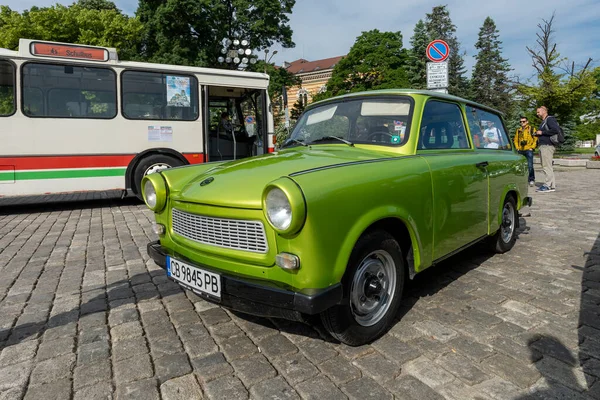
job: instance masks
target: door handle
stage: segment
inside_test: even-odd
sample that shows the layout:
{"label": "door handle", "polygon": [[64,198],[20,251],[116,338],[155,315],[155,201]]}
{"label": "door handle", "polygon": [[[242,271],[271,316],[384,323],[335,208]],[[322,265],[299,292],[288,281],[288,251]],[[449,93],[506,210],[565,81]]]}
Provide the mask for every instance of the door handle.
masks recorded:
{"label": "door handle", "polygon": [[485,161],[481,162],[480,162],[476,164],[475,163],[476,167],[480,168],[487,167],[489,164],[489,162]]}

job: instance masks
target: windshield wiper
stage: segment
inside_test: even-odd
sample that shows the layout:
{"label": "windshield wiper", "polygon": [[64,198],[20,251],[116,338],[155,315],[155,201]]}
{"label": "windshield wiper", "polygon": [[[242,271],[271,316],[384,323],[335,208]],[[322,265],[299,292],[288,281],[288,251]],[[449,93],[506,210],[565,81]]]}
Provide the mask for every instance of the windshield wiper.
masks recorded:
{"label": "windshield wiper", "polygon": [[303,146],[308,146],[305,142],[295,139],[291,138],[287,140],[286,140],[282,146],[283,147],[285,147],[291,143],[299,144]]}
{"label": "windshield wiper", "polygon": [[354,146],[355,145],[351,142],[338,136],[324,136],[322,137],[314,140],[310,143],[315,143],[317,142],[329,140],[333,139],[341,141],[350,146]]}

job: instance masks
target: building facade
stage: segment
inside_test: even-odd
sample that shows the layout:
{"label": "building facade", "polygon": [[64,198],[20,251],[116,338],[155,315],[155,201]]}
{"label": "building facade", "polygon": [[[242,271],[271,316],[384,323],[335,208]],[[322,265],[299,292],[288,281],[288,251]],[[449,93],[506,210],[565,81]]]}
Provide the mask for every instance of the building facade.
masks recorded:
{"label": "building facade", "polygon": [[292,62],[284,62],[283,67],[289,72],[297,76],[301,79],[301,87],[288,88],[288,105],[291,110],[298,99],[301,99],[305,105],[310,103],[315,95],[326,90],[326,85],[332,74],[334,67],[344,56],[340,56],[330,58],[313,61],[309,61],[304,59],[299,59]]}

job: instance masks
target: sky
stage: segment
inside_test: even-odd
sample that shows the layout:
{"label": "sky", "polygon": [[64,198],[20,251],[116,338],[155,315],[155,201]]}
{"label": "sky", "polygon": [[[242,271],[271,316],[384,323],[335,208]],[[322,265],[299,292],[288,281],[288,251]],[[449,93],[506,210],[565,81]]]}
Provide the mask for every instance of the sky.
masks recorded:
{"label": "sky", "polygon": [[[513,69],[512,73],[524,81],[536,75],[526,47],[536,48],[536,34],[541,32],[538,25],[555,15],[553,26],[554,34],[553,38],[561,55],[581,66],[591,57],[593,66],[600,66],[600,0],[546,0],[542,2],[529,2],[521,0],[474,1],[456,0],[447,0],[443,2],[426,0],[406,0],[402,1],[382,0],[297,0],[290,18],[290,25],[293,31],[294,48],[284,49],[277,45],[271,49],[279,52],[270,59],[277,65],[302,58],[312,61],[347,54],[356,39],[362,32],[377,29],[381,31],[401,31],[404,47],[409,48],[415,24],[437,5],[447,5],[452,21],[457,27],[456,35],[461,45],[461,53],[466,52],[465,63],[469,77],[475,61],[476,50],[474,46],[485,17],[491,17],[496,24],[502,44],[502,54],[509,62]],[[7,5],[14,10],[19,11],[35,6],[46,6],[57,3],[70,4],[71,0],[0,0],[0,4]],[[132,15],[137,7],[137,0],[115,0],[116,5],[125,13]]]}

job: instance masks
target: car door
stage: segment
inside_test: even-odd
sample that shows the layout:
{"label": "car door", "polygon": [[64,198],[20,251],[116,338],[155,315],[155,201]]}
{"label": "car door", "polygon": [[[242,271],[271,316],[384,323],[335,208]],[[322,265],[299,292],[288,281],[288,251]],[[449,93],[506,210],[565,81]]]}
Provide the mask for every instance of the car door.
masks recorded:
{"label": "car door", "polygon": [[429,165],[432,177],[433,193],[433,214],[434,242],[433,259],[438,260],[476,240],[487,234],[488,230],[488,181],[485,158],[476,152],[466,133],[462,110],[458,104],[439,100],[428,100],[424,109],[420,129],[420,138],[417,149],[417,154],[425,158]]}
{"label": "car door", "polygon": [[515,161],[522,157],[512,151],[512,146],[500,117],[496,114],[484,109],[469,105],[466,109],[467,119],[472,135],[479,136],[483,139],[475,142],[475,151],[487,164],[486,168],[489,182],[489,222],[490,220],[489,231],[493,233],[499,226],[499,216],[501,207],[503,203],[507,188],[513,186],[515,181]]}

